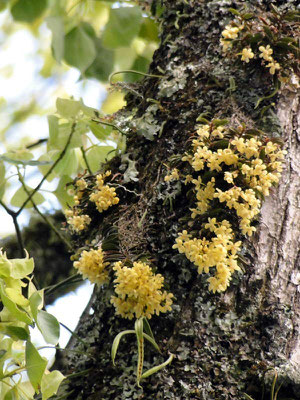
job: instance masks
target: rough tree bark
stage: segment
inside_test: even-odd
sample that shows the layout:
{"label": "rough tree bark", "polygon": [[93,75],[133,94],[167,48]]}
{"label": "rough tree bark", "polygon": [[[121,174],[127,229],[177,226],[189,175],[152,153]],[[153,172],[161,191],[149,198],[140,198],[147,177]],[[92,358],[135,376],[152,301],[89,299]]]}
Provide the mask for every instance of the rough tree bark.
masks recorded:
{"label": "rough tree bark", "polygon": [[[91,311],[83,316],[76,332],[86,343],[85,347],[74,338],[68,348],[84,350],[83,356],[72,352],[68,355],[66,372],[83,372],[70,381],[66,389],[71,400],[88,399],[242,399],[244,391],[255,399],[262,399],[263,381],[267,384],[264,398],[268,398],[275,367],[283,384],[278,395],[282,399],[300,399],[300,363],[299,332],[300,316],[299,299],[300,221],[299,204],[300,180],[299,94],[290,90],[283,91],[263,104],[273,104],[262,117],[254,109],[257,99],[272,91],[272,84],[266,74],[247,66],[243,71],[222,57],[219,42],[221,32],[232,17],[229,7],[239,8],[245,4],[257,14],[269,9],[272,2],[282,10],[297,7],[297,1],[272,1],[266,0],[241,2],[228,0],[164,0],[165,10],[161,18],[161,45],[154,55],[150,70],[154,74],[164,74],[163,78],[145,78],[127,97],[127,107],[115,116],[115,121],[128,135],[126,151],[138,171],[138,181],[125,183],[128,189],[137,193],[125,192],[118,206],[111,208],[102,221],[96,214],[91,229],[83,241],[101,238],[104,226],[113,225],[118,229],[119,245],[122,251],[132,255],[148,253],[176,297],[172,312],[150,319],[154,335],[163,350],[163,357],[159,356],[150,348],[146,348],[145,360],[148,367],[161,363],[171,351],[175,356],[171,365],[142,382],[143,390],[135,385],[136,344],[134,339],[126,338],[120,345],[116,367],[112,366],[110,355],[112,341],[119,331],[132,328],[133,323],[117,317],[109,303],[112,287],[95,289],[91,304]],[[274,188],[264,203],[257,231],[253,238],[244,242],[243,254],[247,265],[243,275],[238,275],[224,294],[208,293],[205,277],[198,275],[194,267],[172,247],[177,234],[182,228],[184,217],[190,215],[188,202],[181,184],[168,185],[164,182],[165,168],[171,157],[182,154],[190,134],[195,130],[197,116],[207,111],[213,116],[249,123],[275,136],[281,135],[288,151],[285,168],[278,188]],[[121,159],[114,159],[109,166],[115,174],[120,173]],[[230,76],[235,78],[236,90],[233,94],[228,90]]]}

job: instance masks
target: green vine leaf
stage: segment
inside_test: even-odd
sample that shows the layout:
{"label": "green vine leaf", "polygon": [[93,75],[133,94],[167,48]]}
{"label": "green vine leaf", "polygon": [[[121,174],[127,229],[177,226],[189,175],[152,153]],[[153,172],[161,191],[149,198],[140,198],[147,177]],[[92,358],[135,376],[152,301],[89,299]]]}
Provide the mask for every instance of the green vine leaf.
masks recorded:
{"label": "green vine leaf", "polygon": [[38,393],[41,383],[47,364],[47,359],[41,356],[35,346],[29,341],[26,342],[25,356],[26,368],[29,379],[37,394]]}

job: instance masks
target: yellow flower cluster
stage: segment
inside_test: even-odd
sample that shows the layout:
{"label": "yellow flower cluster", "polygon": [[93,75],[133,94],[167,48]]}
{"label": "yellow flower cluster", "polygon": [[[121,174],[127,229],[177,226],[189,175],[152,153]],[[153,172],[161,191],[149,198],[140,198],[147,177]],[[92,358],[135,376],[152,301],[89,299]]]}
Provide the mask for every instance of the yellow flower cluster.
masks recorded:
{"label": "yellow flower cluster", "polygon": [[239,33],[244,27],[243,25],[237,26],[235,26],[227,25],[223,31],[222,30],[222,34],[223,38],[220,39],[220,42],[223,48],[224,53],[225,52],[232,47],[231,39],[232,40],[233,40],[237,38]]}
{"label": "yellow flower cluster", "polygon": [[261,46],[259,47],[259,51],[262,53],[258,56],[268,62],[270,63],[265,66],[268,68],[270,68],[270,74],[274,75],[276,70],[279,70],[280,68],[280,64],[274,60],[272,56],[273,52],[273,49],[269,47],[271,46],[269,45],[265,46],[267,47]]}
{"label": "yellow flower cluster", "polygon": [[91,221],[91,218],[85,214],[81,214],[81,210],[76,207],[80,204],[80,200],[83,196],[83,192],[87,187],[87,182],[82,178],[76,181],[75,186],[75,193],[73,197],[74,199],[74,208],[65,210],[65,214],[67,222],[70,226],[71,231],[79,233],[80,232],[87,228]]}
{"label": "yellow flower cluster", "polygon": [[[260,211],[261,203],[257,192],[268,196],[270,187],[279,181],[285,151],[281,150],[278,144],[269,140],[260,140],[254,137],[249,138],[245,129],[230,130],[222,126],[214,127],[213,123],[203,125],[197,130],[197,134],[192,143],[192,154],[186,154],[182,159],[191,165],[194,176],[185,181],[194,184],[196,207],[191,209],[193,219],[209,211],[216,199],[221,203],[225,203],[228,209],[235,211],[236,221],[239,225],[242,234],[251,236],[256,229],[250,224]],[[185,231],[180,233],[173,248],[178,249],[180,253],[184,253],[188,259],[196,265],[199,273],[208,273],[211,267],[215,267],[215,276],[208,279],[210,284],[209,289],[215,291],[224,291],[228,286],[233,272],[238,269],[236,252],[240,250],[241,242],[235,242],[235,237],[230,223],[227,219],[219,222],[214,218],[208,218],[208,222],[203,227],[207,232],[207,237],[194,238]],[[227,148],[218,149],[216,145],[220,138],[224,138],[223,145],[227,143]],[[215,175],[208,180],[207,176],[208,172]]]}
{"label": "yellow flower cluster", "polygon": [[179,180],[180,177],[179,176],[178,170],[179,169],[175,168],[171,171],[171,174],[170,175],[166,175],[164,179],[165,182],[167,182],[175,180]]}
{"label": "yellow flower cluster", "polygon": [[96,190],[90,195],[89,199],[96,204],[97,209],[101,213],[109,208],[110,206],[115,205],[119,203],[119,197],[118,199],[115,189],[116,188],[110,187],[106,184],[104,184],[104,178],[110,176],[111,172],[112,171],[107,171],[106,173],[102,174],[98,174],[96,178],[97,179]]}
{"label": "yellow flower cluster", "polygon": [[215,276],[208,279],[209,284],[209,290],[221,292],[226,290],[229,285],[231,278],[233,272],[240,269],[237,263],[237,252],[240,250],[241,242],[234,242],[234,235],[230,223],[226,220],[224,220],[220,223],[216,221],[216,218],[208,218],[208,222],[205,226],[205,228],[215,235],[210,240],[205,238],[192,238],[192,236],[185,231],[180,233],[173,248],[186,255],[186,257],[198,267],[198,273],[208,273],[211,267],[216,267],[216,272]]}
{"label": "yellow flower cluster", "polygon": [[149,319],[155,314],[159,315],[160,312],[166,312],[172,309],[171,308],[173,294],[161,290],[165,279],[159,274],[154,274],[149,265],[142,262],[134,262],[131,268],[124,266],[122,262],[116,262],[113,268],[116,274],[115,285],[115,291],[117,296],[111,296],[111,302],[116,309],[116,314],[120,315],[125,318],[131,319],[135,316],[137,318],[144,316]]}
{"label": "yellow flower cluster", "polygon": [[98,285],[102,285],[108,281],[108,276],[109,272],[107,268],[108,262],[104,262],[104,256],[101,246],[97,250],[83,251],[80,256],[79,261],[75,261],[73,264],[74,266],[84,278],[88,278],[92,283],[97,283]]}
{"label": "yellow flower cluster", "polygon": [[[219,40],[225,53],[233,47],[231,41],[238,38],[239,34],[245,27],[244,25],[236,26],[231,25],[227,25],[221,34],[224,37]],[[268,62],[268,64],[263,64],[268,68],[271,75],[274,75],[276,71],[281,69],[281,65],[272,58],[273,50],[269,45],[265,46],[260,46],[259,49],[260,53],[259,57]],[[244,47],[241,53],[236,53],[241,55],[241,60],[249,64],[250,59],[254,59],[255,55],[251,47]]]}
{"label": "yellow flower cluster", "polygon": [[85,229],[90,224],[91,220],[89,216],[84,214],[80,215],[76,215],[77,211],[77,210],[72,209],[72,210],[67,209],[69,210],[65,210],[65,214],[67,218],[67,222],[70,226],[71,230],[72,230],[78,233],[79,232]]}

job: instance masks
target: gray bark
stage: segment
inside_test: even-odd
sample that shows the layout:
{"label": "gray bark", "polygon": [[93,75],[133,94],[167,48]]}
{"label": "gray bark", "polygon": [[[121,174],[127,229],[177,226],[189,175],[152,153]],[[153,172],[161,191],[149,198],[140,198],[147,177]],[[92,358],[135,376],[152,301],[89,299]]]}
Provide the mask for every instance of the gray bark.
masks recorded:
{"label": "gray bark", "polygon": [[[176,357],[170,366],[142,382],[143,390],[135,385],[136,344],[134,339],[124,339],[120,346],[116,367],[111,366],[110,349],[115,335],[123,329],[132,329],[133,323],[116,317],[109,301],[113,287],[96,289],[90,314],[86,313],[78,325],[77,333],[86,343],[85,347],[73,338],[69,348],[83,350],[85,355],[68,355],[66,372],[82,372],[82,376],[70,380],[64,390],[72,400],[89,399],[242,399],[246,393],[260,400],[265,380],[267,397],[276,368],[283,385],[279,393],[284,399],[300,399],[299,320],[299,238],[300,226],[299,203],[300,184],[299,133],[299,98],[296,92],[284,91],[269,101],[276,103],[262,119],[254,110],[256,100],[272,90],[272,86],[259,71],[236,69],[222,57],[219,45],[220,32],[232,18],[228,8],[238,8],[246,2],[225,0],[203,1],[166,1],[162,22],[161,46],[155,54],[150,72],[158,74],[165,70],[164,77],[159,79],[147,78],[134,91],[140,95],[128,94],[127,107],[116,115],[115,123],[128,133],[127,152],[136,165],[139,181],[124,183],[140,196],[125,193],[119,204],[101,220],[95,215],[94,226],[82,240],[100,238],[104,226],[111,224],[118,228],[120,248],[132,255],[148,253],[164,276],[168,286],[175,295],[173,311],[150,320],[154,335],[163,351],[163,356],[158,356],[151,348],[146,349],[145,357],[147,369],[167,359],[169,351]],[[171,246],[182,227],[182,218],[190,214],[183,187],[173,185],[171,191],[164,182],[163,164],[168,162],[170,157],[182,154],[190,133],[195,130],[197,116],[204,112],[210,112],[213,116],[228,117],[233,121],[246,122],[277,135],[281,134],[289,153],[281,181],[264,203],[258,230],[253,239],[244,242],[244,258],[248,264],[243,275],[237,275],[229,289],[223,294],[213,294],[207,291],[206,277],[198,276],[193,266]],[[269,9],[271,1],[246,1],[256,13]],[[230,77],[234,77],[238,89],[231,97],[228,91]],[[296,1],[285,2],[277,1],[276,5],[282,8],[296,7]],[[121,161],[115,158],[108,167],[118,173]]]}

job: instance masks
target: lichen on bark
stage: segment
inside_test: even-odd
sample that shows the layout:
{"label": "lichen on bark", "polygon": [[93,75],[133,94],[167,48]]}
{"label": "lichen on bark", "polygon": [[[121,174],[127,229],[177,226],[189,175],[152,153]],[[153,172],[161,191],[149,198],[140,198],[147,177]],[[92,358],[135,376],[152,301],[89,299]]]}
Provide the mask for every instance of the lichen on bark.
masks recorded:
{"label": "lichen on bark", "polygon": [[[241,8],[246,2],[226,0],[200,1],[166,1],[161,21],[161,44],[155,55],[149,71],[154,74],[164,74],[163,78],[145,78],[137,87],[138,97],[131,93],[127,95],[127,107],[115,115],[116,121],[127,134],[127,153],[138,171],[138,180],[123,184],[132,192],[124,192],[119,205],[110,210],[101,223],[96,214],[91,229],[83,239],[91,241],[100,235],[103,227],[112,224],[119,232],[120,249],[134,255],[147,254],[154,262],[175,297],[173,312],[150,319],[154,334],[163,351],[163,358],[146,347],[145,361],[147,367],[160,363],[170,351],[176,357],[170,366],[142,382],[143,389],[137,388],[135,381],[136,345],[134,340],[121,343],[116,367],[111,366],[110,349],[114,336],[123,329],[132,329],[131,323],[116,317],[109,301],[113,287],[97,289],[94,294],[90,315],[86,314],[78,325],[77,333],[86,343],[85,347],[74,339],[70,347],[86,351],[82,356],[70,352],[67,371],[89,371],[86,375],[70,381],[66,390],[72,399],[241,399],[245,391],[255,399],[260,399],[265,375],[268,393],[268,369],[276,367],[284,382],[280,393],[291,399],[299,399],[299,307],[299,277],[296,270],[299,265],[299,239],[300,225],[297,198],[299,191],[299,138],[295,131],[299,127],[296,118],[299,102],[296,92],[283,92],[265,102],[270,105],[262,120],[255,107],[258,99],[273,89],[273,81],[260,68],[248,66],[242,69],[223,58],[219,42],[221,31],[232,17],[229,8]],[[176,236],[189,216],[190,203],[180,182],[170,185],[164,182],[165,163],[182,154],[202,112],[216,117],[228,117],[233,124],[237,122],[271,130],[270,135],[282,135],[289,152],[284,173],[278,189],[274,189],[263,207],[258,231],[253,240],[244,241],[244,274],[236,276],[228,290],[222,294],[209,293],[204,279],[185,258],[172,249]],[[296,1],[253,1],[247,1],[247,6],[256,13],[269,9],[273,2],[282,9],[296,7]],[[115,157],[108,167],[116,174],[122,161]],[[236,81],[236,92],[230,93],[230,77]]]}

